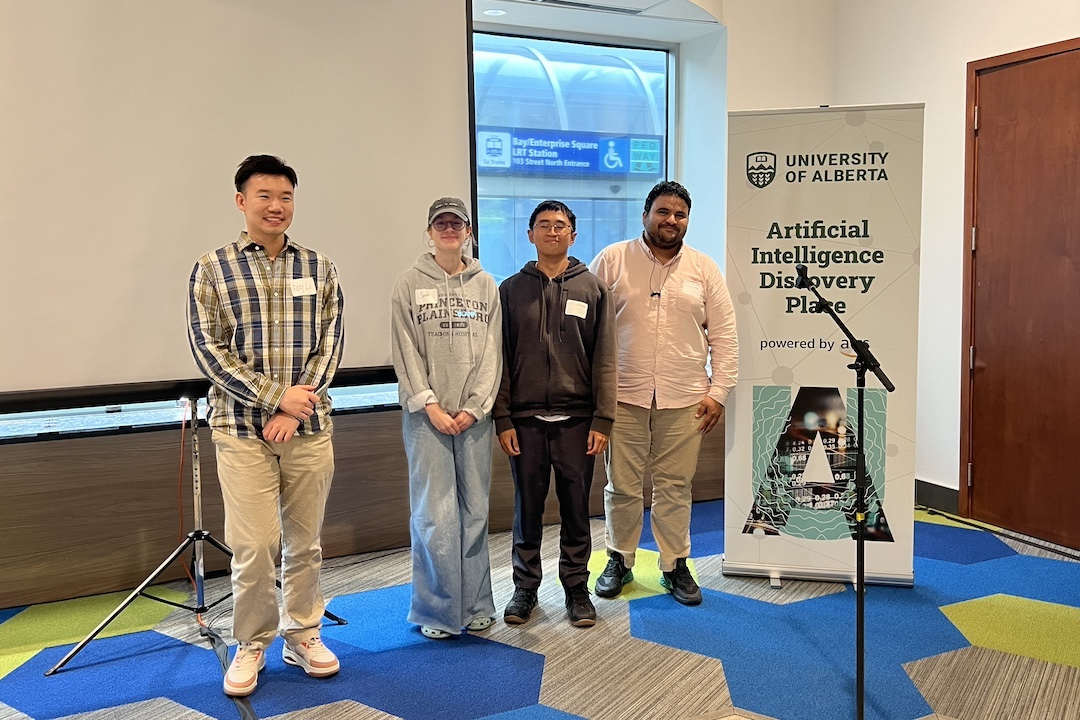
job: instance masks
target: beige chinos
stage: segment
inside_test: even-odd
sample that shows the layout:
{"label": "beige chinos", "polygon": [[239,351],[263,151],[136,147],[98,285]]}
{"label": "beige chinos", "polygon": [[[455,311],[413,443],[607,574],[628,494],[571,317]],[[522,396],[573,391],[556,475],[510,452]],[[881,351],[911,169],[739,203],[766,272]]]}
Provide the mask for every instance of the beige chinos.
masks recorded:
{"label": "beige chinos", "polygon": [[652,485],[651,527],[660,552],[660,570],[671,572],[678,558],[688,557],[690,553],[690,524],[692,479],[695,473],[702,440],[697,404],[685,408],[657,409],[655,401],[650,409],[619,402],[608,449],[605,454],[608,482],[605,488],[606,542],[608,553],[617,552],[621,554],[627,567],[633,567],[643,525],[643,479],[647,471],[651,471]]}
{"label": "beige chinos", "polygon": [[[267,648],[280,631],[288,640],[299,639],[320,626],[325,604],[318,579],[322,561],[321,534],[326,503],[334,471],[331,423],[326,428],[316,434],[296,436],[286,442],[270,442],[259,439],[239,438],[220,431],[213,432],[220,483],[225,507],[225,539],[234,554],[232,561],[232,580],[234,615],[233,636],[240,642]],[[275,560],[280,547],[282,554],[283,609],[279,610],[275,582]],[[287,544],[281,548],[282,537],[288,538]]]}

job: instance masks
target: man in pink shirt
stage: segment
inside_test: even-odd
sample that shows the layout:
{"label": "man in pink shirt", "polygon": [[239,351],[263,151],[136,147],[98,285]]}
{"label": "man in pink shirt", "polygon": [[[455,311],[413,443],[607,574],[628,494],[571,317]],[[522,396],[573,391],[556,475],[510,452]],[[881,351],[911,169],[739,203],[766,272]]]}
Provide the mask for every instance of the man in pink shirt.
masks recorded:
{"label": "man in pink shirt", "polygon": [[691,485],[703,436],[713,429],[723,414],[725,400],[737,381],[738,349],[734,311],[725,282],[716,263],[705,254],[685,245],[691,202],[687,189],[675,181],[657,183],[644,202],[642,237],[607,246],[594,260],[589,269],[611,287],[615,305],[619,355],[618,374],[618,405],[607,454],[608,481],[605,491],[607,566],[596,582],[595,592],[598,597],[616,597],[630,580],[643,524],[643,477],[651,471],[653,490],[650,522],[660,553],[661,583],[680,604],[699,605],[702,595],[686,564],[690,551]]}

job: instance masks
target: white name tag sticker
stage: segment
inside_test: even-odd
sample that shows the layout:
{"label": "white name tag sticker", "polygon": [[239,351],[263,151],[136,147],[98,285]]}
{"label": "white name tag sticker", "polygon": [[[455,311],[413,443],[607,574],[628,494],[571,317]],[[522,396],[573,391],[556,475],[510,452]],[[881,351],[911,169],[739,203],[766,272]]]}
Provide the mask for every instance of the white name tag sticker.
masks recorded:
{"label": "white name tag sticker", "polygon": [[683,294],[696,298],[700,298],[702,294],[703,288],[701,284],[695,281],[687,280],[683,282]]}
{"label": "white name tag sticker", "polygon": [[290,280],[291,286],[291,293],[293,297],[298,297],[316,294],[316,287],[313,277],[303,277],[301,278],[293,278]]}
{"label": "white name tag sticker", "polygon": [[587,303],[575,300],[568,299],[566,303],[565,312],[568,315],[584,319],[587,317],[588,309]]}
{"label": "white name tag sticker", "polygon": [[434,305],[438,303],[438,291],[434,288],[425,288],[421,289],[416,289],[415,294],[414,301],[417,306],[428,305]]}

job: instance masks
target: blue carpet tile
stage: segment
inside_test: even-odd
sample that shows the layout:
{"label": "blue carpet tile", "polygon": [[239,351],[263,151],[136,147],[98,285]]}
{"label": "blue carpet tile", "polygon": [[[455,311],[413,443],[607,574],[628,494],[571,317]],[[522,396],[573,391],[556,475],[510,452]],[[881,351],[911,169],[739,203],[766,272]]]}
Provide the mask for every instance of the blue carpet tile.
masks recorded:
{"label": "blue carpet tile", "polygon": [[959,528],[936,523],[919,522],[915,523],[914,545],[914,556],[928,558],[961,564],[971,564],[1016,554],[1016,552],[992,533],[971,529]]}
{"label": "blue carpet tile", "polygon": [[[265,717],[348,699],[412,720],[439,720],[450,717],[481,717],[538,704],[544,659],[541,655],[471,636],[440,642],[425,640],[406,646],[374,653],[336,639],[334,631],[362,627],[367,619],[359,614],[347,627],[326,629],[323,640],[341,659],[342,671],[332,678],[314,679],[282,661],[280,639],[267,651],[267,666],[250,701],[258,716]],[[163,696],[214,718],[236,718],[236,710],[221,690],[222,670],[215,654],[205,647],[195,647],[151,631],[93,641],[70,665],[52,678],[42,676],[71,646],[47,649],[8,675],[0,685],[0,700],[37,720],[44,720]],[[380,611],[391,611],[406,632],[410,631],[400,604]]]}
{"label": "blue carpet tile", "polygon": [[[855,676],[855,594],[850,591],[781,606],[705,589],[703,605],[694,609],[677,606],[665,595],[630,602],[631,628],[633,636],[717,658],[722,662],[734,706],[786,720],[848,720],[854,716]],[[966,639],[938,610],[938,594],[932,590],[876,587],[867,603],[866,702],[867,720],[914,720],[932,712],[902,668],[901,663],[968,646]]]}
{"label": "blue carpet tile", "polygon": [[0,623],[2,623],[26,609],[26,606],[11,608],[0,610]]}

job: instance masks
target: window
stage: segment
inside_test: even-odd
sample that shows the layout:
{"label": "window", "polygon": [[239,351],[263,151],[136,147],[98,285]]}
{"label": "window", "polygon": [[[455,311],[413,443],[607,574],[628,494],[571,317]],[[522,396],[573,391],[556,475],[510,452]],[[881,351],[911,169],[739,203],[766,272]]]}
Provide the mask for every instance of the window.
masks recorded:
{"label": "window", "polygon": [[603,246],[640,234],[643,200],[653,185],[666,176],[668,69],[668,54],[662,51],[591,45],[476,33],[474,37],[478,200],[477,237],[483,267],[500,282],[536,256],[527,238],[528,218],[540,200],[555,199],[565,202],[577,216],[577,239],[570,254],[587,263]]}

